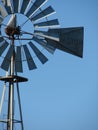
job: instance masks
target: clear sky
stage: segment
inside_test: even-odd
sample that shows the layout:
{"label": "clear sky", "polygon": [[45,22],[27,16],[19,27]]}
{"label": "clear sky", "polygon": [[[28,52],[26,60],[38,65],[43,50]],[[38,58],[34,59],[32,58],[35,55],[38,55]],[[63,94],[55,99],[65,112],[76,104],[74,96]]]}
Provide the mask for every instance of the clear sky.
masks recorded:
{"label": "clear sky", "polygon": [[[52,5],[56,12],[53,18],[58,18],[58,19],[62,28],[75,27],[84,26],[84,48],[83,59],[77,57],[61,51],[57,50],[53,55],[47,54],[49,61],[44,65],[39,65],[38,69],[33,71],[29,71],[29,70],[25,68],[25,72],[22,75],[28,78],[30,80],[26,83],[20,84],[22,108],[24,123],[25,130],[98,130],[98,57],[97,59],[98,42],[98,0],[49,0],[46,5]],[[5,72],[0,69],[0,76],[5,75]],[[0,94],[1,96],[2,87],[0,89]],[[1,83],[0,81],[0,85],[4,85]]]}

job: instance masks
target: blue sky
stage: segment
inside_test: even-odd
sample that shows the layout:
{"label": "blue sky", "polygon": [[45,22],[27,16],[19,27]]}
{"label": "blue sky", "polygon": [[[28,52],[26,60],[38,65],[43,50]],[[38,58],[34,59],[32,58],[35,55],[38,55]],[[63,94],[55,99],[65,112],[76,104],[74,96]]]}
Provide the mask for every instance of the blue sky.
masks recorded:
{"label": "blue sky", "polygon": [[[25,68],[23,75],[30,80],[26,83],[20,84],[22,107],[24,121],[24,125],[25,129],[34,130],[98,130],[98,78],[97,80],[98,74],[98,57],[97,59],[98,37],[97,35],[98,31],[98,1],[96,0],[61,0],[49,0],[46,5],[52,5],[55,10],[56,10],[56,14],[51,17],[58,19],[62,28],[66,27],[75,27],[84,26],[84,50],[83,59],[74,56],[67,53],[62,52],[58,50],[53,55],[47,54],[49,61],[44,65],[39,65],[38,69],[33,71],[29,71]],[[5,72],[0,69],[1,71],[0,75],[5,75]],[[2,90],[1,88],[0,95]]]}

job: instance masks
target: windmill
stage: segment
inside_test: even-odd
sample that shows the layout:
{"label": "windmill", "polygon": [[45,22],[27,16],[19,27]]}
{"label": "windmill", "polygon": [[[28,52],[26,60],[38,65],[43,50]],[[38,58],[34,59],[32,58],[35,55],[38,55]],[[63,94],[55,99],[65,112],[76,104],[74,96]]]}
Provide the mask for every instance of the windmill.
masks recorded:
{"label": "windmill", "polygon": [[[18,76],[19,72],[23,73],[23,65],[24,61],[26,61],[28,66],[28,69],[31,70],[38,68],[32,56],[32,53],[34,53],[38,59],[42,64],[45,64],[48,60],[48,59],[39,47],[39,45],[50,53],[52,54],[54,53],[56,49],[72,54],[76,56],[81,57],[83,56],[83,27],[61,28],[60,29],[58,19],[54,19],[50,20],[49,17],[55,13],[55,10],[50,6],[43,8],[41,7],[46,4],[48,0],[4,0],[0,1],[0,55],[2,58],[1,68],[7,72],[8,72],[8,75],[4,77],[0,77],[0,80],[5,82],[3,93],[2,92],[1,108],[2,110],[2,106],[4,98],[6,86],[6,83],[9,83],[8,104],[8,108],[7,119],[1,120],[0,122],[6,124],[6,129],[9,130],[14,130],[14,124],[18,122],[21,126],[21,130],[24,130],[21,105],[19,87],[19,82],[24,82],[28,81],[28,79],[24,77]],[[17,96],[19,105],[19,111],[20,119],[15,119],[14,114],[14,87],[16,83],[17,92]],[[31,27],[28,29],[29,25]]]}

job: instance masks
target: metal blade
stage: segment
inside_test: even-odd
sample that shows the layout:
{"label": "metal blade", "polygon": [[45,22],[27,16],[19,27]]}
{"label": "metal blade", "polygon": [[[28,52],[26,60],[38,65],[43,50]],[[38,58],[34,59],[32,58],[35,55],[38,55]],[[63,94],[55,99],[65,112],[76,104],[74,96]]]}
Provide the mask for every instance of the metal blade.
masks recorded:
{"label": "metal blade", "polygon": [[18,13],[19,1],[21,0],[13,0],[14,13]]}
{"label": "metal blade", "polygon": [[18,45],[16,49],[15,62],[15,71],[18,72],[23,72],[22,64],[21,51],[21,47],[19,46]]}
{"label": "metal blade", "polygon": [[31,0],[23,0],[22,7],[21,5],[20,13],[24,14],[25,11],[30,1]]}
{"label": "metal blade", "polygon": [[3,2],[7,11],[8,15],[9,14],[13,13],[12,2],[11,0],[3,0]]}
{"label": "metal blade", "polygon": [[0,37],[1,35],[1,24],[0,26]]}
{"label": "metal blade", "polygon": [[57,47],[52,46],[48,44],[47,43],[45,40],[37,38],[38,37],[33,37],[33,40],[38,43],[43,47],[49,52],[52,54],[53,54],[56,48]]}
{"label": "metal blade", "polygon": [[14,6],[13,6],[15,1],[16,4],[16,0],[9,0],[9,3],[11,4],[9,4],[11,8],[12,13],[14,14]]}
{"label": "metal blade", "polygon": [[3,37],[0,37],[0,43],[4,41]]}
{"label": "metal blade", "polygon": [[59,34],[51,31],[52,32],[48,31],[48,32],[43,31],[39,31],[35,30],[34,33],[35,35],[39,36],[53,40],[60,42],[59,41]]}
{"label": "metal blade", "polygon": [[11,14],[12,12],[10,6],[5,6],[5,8],[8,14]]}
{"label": "metal blade", "polygon": [[47,62],[48,60],[46,56],[42,54],[43,53],[39,50],[37,48],[32,42],[29,42],[29,44],[32,49],[38,58],[41,62],[43,64]]}
{"label": "metal blade", "polygon": [[11,45],[3,61],[1,65],[1,68],[5,70],[5,71],[9,71],[8,70],[10,63],[12,54],[13,56],[14,47]]}
{"label": "metal blade", "polygon": [[2,2],[0,2],[0,14],[3,18],[7,16],[8,14]]}
{"label": "metal blade", "polygon": [[2,55],[5,50],[8,46],[9,45],[5,40],[4,42],[0,47],[0,57]]}
{"label": "metal blade", "polygon": [[29,17],[33,15],[41,6],[45,4],[48,0],[36,0],[30,9],[27,13],[26,16]]}
{"label": "metal blade", "polygon": [[37,15],[31,18],[32,21],[34,21],[32,22],[37,21],[46,17],[48,17],[48,16],[53,14],[54,13],[55,13],[54,9],[50,6]]}
{"label": "metal blade", "polygon": [[69,28],[55,29],[50,29],[49,32],[52,33],[54,32],[59,34],[60,41],[57,43],[61,45],[57,47],[59,48],[57,49],[60,49],[64,51],[68,51],[67,52],[77,56],[82,57],[83,55],[83,35],[84,31],[83,27],[78,27],[74,28]]}
{"label": "metal blade", "polygon": [[32,70],[37,68],[30,53],[26,45],[23,45],[23,46],[25,53],[26,59],[28,64],[29,70]]}
{"label": "metal blade", "polygon": [[49,27],[54,27],[59,25],[58,19],[56,19],[48,21],[35,24],[34,25],[35,28],[43,28],[46,27],[44,28]]}
{"label": "metal blade", "polygon": [[[3,18],[4,17],[0,16],[0,25],[1,24],[3,20]],[[1,29],[1,25],[0,26]]]}

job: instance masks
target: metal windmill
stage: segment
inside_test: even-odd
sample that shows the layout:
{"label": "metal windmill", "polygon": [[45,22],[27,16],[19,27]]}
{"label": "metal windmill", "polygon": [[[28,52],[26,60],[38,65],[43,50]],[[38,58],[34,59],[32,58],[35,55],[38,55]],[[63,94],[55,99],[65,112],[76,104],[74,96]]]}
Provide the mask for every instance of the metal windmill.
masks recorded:
{"label": "metal windmill", "polygon": [[[8,108],[7,119],[1,120],[0,122],[5,123],[6,123],[6,129],[9,130],[14,130],[14,124],[16,123],[20,123],[21,129],[22,130],[24,130],[23,123],[22,112],[20,98],[19,87],[18,83],[20,82],[24,82],[28,81],[28,79],[17,75],[18,72],[23,72],[23,61],[26,61],[29,69],[30,70],[36,69],[37,67],[33,57],[32,58],[32,53],[35,53],[36,57],[39,59],[42,64],[47,63],[48,59],[39,48],[39,45],[43,48],[49,52],[53,54],[56,49],[58,49],[71,54],[81,57],[83,56],[83,27],[65,28],[59,28],[59,23],[57,19],[51,19],[47,18],[51,15],[55,13],[54,9],[50,6],[48,7],[42,8],[43,6],[48,0],[0,0],[0,55],[2,58],[1,68],[9,73],[6,77],[0,77],[0,80],[4,81],[9,83],[8,104]],[[16,84],[18,101],[19,103],[19,112],[20,118],[19,120],[15,119],[14,112],[14,84]],[[1,108],[3,103],[4,97],[5,87],[2,95],[1,106]],[[30,29],[28,29],[28,28],[30,24]]]}

